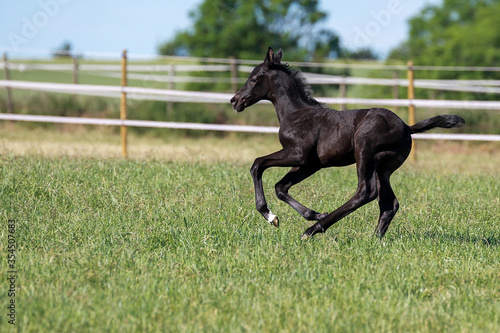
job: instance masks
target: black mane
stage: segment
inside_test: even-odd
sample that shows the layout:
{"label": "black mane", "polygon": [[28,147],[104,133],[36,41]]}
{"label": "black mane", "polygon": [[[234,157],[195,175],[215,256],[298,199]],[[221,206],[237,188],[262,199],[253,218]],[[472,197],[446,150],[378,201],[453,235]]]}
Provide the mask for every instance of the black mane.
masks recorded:
{"label": "black mane", "polygon": [[319,102],[312,96],[313,92],[311,86],[307,81],[303,74],[299,69],[295,69],[291,67],[288,63],[284,64],[273,64],[272,68],[280,70],[290,75],[290,76],[298,88],[302,98],[312,105],[317,106],[324,107],[323,103]]}

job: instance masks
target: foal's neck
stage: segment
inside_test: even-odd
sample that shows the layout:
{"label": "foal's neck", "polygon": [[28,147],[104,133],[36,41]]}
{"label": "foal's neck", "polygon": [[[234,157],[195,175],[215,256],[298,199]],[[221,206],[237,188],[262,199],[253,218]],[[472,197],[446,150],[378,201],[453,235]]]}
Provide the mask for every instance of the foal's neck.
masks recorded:
{"label": "foal's neck", "polygon": [[280,71],[275,77],[273,84],[275,88],[273,92],[269,97],[275,108],[280,124],[290,115],[294,113],[295,111],[309,107],[317,106],[307,99],[307,93],[301,90],[304,89],[288,74]]}

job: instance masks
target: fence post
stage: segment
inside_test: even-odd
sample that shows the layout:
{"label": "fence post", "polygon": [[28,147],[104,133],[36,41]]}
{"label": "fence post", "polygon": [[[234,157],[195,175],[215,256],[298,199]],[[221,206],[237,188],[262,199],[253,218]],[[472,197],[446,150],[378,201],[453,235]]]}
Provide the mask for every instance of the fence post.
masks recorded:
{"label": "fence post", "polygon": [[[393,85],[393,99],[399,99],[399,83],[395,83],[397,84]],[[399,76],[399,74],[397,70],[393,71],[393,78],[394,80],[398,80]],[[398,112],[398,106],[394,107],[394,112]]]}
{"label": "fence post", "polygon": [[[407,63],[408,69],[407,75],[408,81],[408,99],[410,102],[409,109],[408,121],[408,125],[411,126],[415,124],[415,107],[413,101],[415,97],[414,90],[414,72],[413,68],[414,64],[412,60]],[[414,139],[413,141],[413,147],[410,153],[410,161],[415,163],[416,159],[416,144]]]}
{"label": "fence post", "polygon": [[[122,54],[121,69],[122,73],[121,82],[122,90],[121,94],[120,113],[120,120],[127,120],[127,109],[126,92],[122,89],[127,86],[127,52],[125,49]],[[121,131],[122,157],[127,158],[127,127],[121,124]]]}
{"label": "fence post", "polygon": [[[10,87],[6,87],[7,91],[7,105],[8,113],[14,113],[14,108],[12,94],[11,89]],[[10,79],[10,75],[8,63],[7,53],[5,52],[3,55],[4,66],[5,76],[5,80],[9,81]]]}
{"label": "fence post", "polygon": [[[174,90],[175,88],[175,64],[171,63],[170,65],[169,72],[168,76],[169,76],[168,84],[167,88],[170,90]],[[167,118],[173,111],[173,103],[171,102],[167,102]]]}
{"label": "fence post", "polygon": [[[78,68],[79,70],[78,58],[75,56],[72,57],[73,67],[73,84],[77,84],[79,83],[78,76]],[[77,96],[77,94],[73,94],[73,98],[76,102]]]}
{"label": "fence post", "polygon": [[238,89],[238,77],[237,64],[237,60],[234,58],[236,57],[230,57],[231,77],[231,88],[233,93],[236,93]]}
{"label": "fence post", "polygon": [[[346,98],[347,94],[347,89],[346,84],[344,81],[344,80],[346,77],[347,76],[342,76],[342,82],[339,86],[340,97],[344,99]],[[340,105],[342,111],[344,111],[347,109],[347,105],[344,103],[342,103],[341,106]]]}
{"label": "fence post", "polygon": [[78,84],[79,82],[78,75],[79,65],[78,58],[75,56],[74,55],[72,59],[73,61],[73,84]]}

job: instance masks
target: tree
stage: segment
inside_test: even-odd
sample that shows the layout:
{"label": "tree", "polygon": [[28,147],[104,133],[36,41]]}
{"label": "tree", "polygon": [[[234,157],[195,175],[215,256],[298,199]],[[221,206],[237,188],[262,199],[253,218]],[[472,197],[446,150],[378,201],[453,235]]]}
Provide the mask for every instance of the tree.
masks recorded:
{"label": "tree", "polygon": [[335,57],[340,51],[338,36],[334,32],[319,28],[321,23],[328,15],[318,9],[318,0],[204,0],[198,8],[190,13],[193,24],[192,28],[179,33],[172,39],[159,47],[159,53],[169,55],[189,55],[203,57],[225,57],[232,56],[245,59],[260,59],[264,51],[270,46],[284,49],[289,60],[308,60],[320,57]]}
{"label": "tree", "polygon": [[405,56],[409,58],[400,60],[411,60],[420,65],[445,65],[496,66],[500,65],[500,36],[497,32],[500,28],[500,0],[445,0],[441,6],[434,5],[426,7],[416,16],[409,20],[410,28],[409,39],[391,53],[390,58]]}
{"label": "tree", "polygon": [[371,49],[367,47],[365,48],[361,48],[357,50],[353,51],[345,51],[345,57],[350,59],[359,60],[377,60],[378,58],[377,56],[372,49]]}
{"label": "tree", "polygon": [[53,54],[54,57],[71,57],[72,55],[72,51],[71,53],[72,47],[72,46],[70,42],[66,41],[62,43],[62,44]]}
{"label": "tree", "polygon": [[[500,0],[444,0],[442,5],[436,5],[428,6],[409,21],[410,26],[409,39],[391,52],[389,59],[405,60],[413,60],[416,65],[443,66],[500,66],[500,36],[497,32],[500,28]],[[500,79],[500,73],[496,72],[431,71],[422,71],[418,73],[419,78],[448,79]],[[498,95],[460,92],[419,90],[416,97],[423,98],[474,99],[497,99]]]}

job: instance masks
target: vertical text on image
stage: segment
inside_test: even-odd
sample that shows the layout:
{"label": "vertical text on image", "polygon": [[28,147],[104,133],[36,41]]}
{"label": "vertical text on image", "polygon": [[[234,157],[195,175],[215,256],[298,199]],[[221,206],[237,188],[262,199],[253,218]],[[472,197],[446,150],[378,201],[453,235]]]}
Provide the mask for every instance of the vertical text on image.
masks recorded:
{"label": "vertical text on image", "polygon": [[8,282],[8,292],[7,296],[9,301],[7,307],[7,311],[8,323],[15,326],[16,316],[16,281],[17,277],[16,262],[16,221],[13,219],[9,219],[7,227],[8,227],[7,237],[7,266],[8,264],[7,276],[6,278]]}

